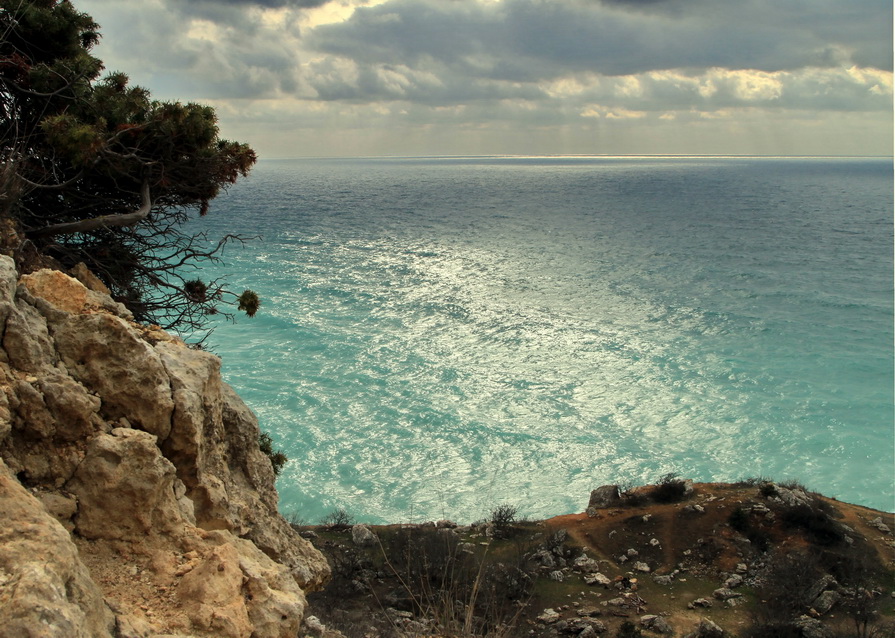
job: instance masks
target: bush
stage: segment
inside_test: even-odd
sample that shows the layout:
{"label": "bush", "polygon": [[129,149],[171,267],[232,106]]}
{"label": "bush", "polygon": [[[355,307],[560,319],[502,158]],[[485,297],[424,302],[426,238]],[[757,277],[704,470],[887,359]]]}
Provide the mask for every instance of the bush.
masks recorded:
{"label": "bush", "polygon": [[761,552],[766,552],[770,546],[770,538],[767,533],[754,524],[749,512],[741,507],[737,507],[730,515],[728,522],[733,529],[745,536],[756,549]]}
{"label": "bush", "polygon": [[778,495],[778,489],[776,484],[772,482],[765,482],[760,485],[759,491],[761,495],[767,498]]}
{"label": "bush", "polygon": [[629,620],[625,620],[620,626],[616,634],[616,638],[642,638],[642,630]]}
{"label": "bush", "polygon": [[817,543],[821,545],[833,545],[842,542],[845,535],[840,525],[830,517],[828,513],[819,508],[805,504],[788,507],[781,512],[781,519],[784,525],[791,528],[801,528]]}
{"label": "bush", "polygon": [[333,510],[320,520],[320,524],[326,526],[352,526],[355,522],[355,518],[344,509],[340,507]]}
{"label": "bush", "polygon": [[502,504],[493,509],[490,514],[490,522],[499,529],[503,530],[515,522],[518,509],[514,506],[506,504]]}
{"label": "bush", "polygon": [[270,435],[265,432],[260,432],[258,440],[259,448],[269,459],[275,476],[278,476],[284,465],[288,462],[288,458],[282,451],[273,449],[273,442]]}
{"label": "bush", "polygon": [[687,493],[687,486],[686,481],[682,479],[675,473],[669,473],[662,477],[650,493],[652,499],[658,503],[673,503],[681,501]]}

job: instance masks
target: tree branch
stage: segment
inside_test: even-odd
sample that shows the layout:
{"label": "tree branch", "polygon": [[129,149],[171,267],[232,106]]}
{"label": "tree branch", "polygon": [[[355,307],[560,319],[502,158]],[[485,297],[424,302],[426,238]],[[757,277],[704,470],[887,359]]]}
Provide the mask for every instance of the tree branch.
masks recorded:
{"label": "tree branch", "polygon": [[142,202],[140,207],[133,212],[111,215],[106,215],[74,222],[68,222],[56,224],[37,229],[26,231],[27,235],[34,237],[43,237],[64,234],[70,234],[93,231],[101,228],[116,227],[126,227],[135,225],[146,218],[151,210],[152,204],[150,197],[149,182],[144,180],[141,191]]}

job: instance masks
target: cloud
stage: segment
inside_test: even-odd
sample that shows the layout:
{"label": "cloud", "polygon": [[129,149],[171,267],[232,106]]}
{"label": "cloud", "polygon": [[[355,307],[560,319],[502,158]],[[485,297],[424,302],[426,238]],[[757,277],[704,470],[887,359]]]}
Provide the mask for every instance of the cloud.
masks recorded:
{"label": "cloud", "polygon": [[[785,139],[787,130],[800,130],[801,140],[834,139],[843,148],[866,142],[869,121],[891,131],[892,3],[883,0],[814,0],[797,6],[772,0],[75,0],[103,25],[104,40],[97,53],[112,68],[126,71],[157,98],[212,101],[225,124],[249,133],[251,121],[281,155],[294,135],[316,140],[322,149],[327,135],[334,141],[327,154],[350,153],[351,131],[361,146],[370,152],[377,143],[390,148],[425,146],[429,153],[460,151],[463,143],[480,150],[501,140],[521,151],[525,143],[578,153],[589,134],[645,144],[664,135],[686,146],[689,138],[680,132],[698,127],[708,141],[708,125],[719,140],[755,136],[737,122],[777,122]],[[847,134],[819,135],[813,122],[850,126],[865,132],[851,141]]]}
{"label": "cloud", "polygon": [[194,0],[194,4],[206,4],[210,5],[217,4],[224,4],[242,6],[251,6],[269,8],[282,8],[286,7],[293,8],[317,8],[337,0],[200,0],[197,2]]}
{"label": "cloud", "polygon": [[761,0],[744,0],[736,3],[672,0],[651,3],[635,2],[635,6],[676,6],[676,11],[631,11],[619,6],[632,3],[588,3],[579,1],[505,0],[499,3],[449,2],[426,0],[395,0],[377,6],[357,9],[349,21],[316,28],[307,39],[308,46],[321,52],[372,62],[422,64],[431,58],[474,75],[511,80],[537,80],[572,71],[586,70],[607,75],[624,75],[652,70],[715,67],[774,71],[811,66],[832,66],[846,62],[891,70],[891,4],[873,0],[848,3],[819,0],[799,12]]}

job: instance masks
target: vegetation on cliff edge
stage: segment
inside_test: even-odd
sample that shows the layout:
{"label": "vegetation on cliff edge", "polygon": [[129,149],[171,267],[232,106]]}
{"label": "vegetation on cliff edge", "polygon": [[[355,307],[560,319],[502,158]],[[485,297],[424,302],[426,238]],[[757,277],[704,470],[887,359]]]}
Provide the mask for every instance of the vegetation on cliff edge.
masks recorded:
{"label": "vegetation on cliff edge", "polygon": [[203,261],[216,260],[225,244],[245,239],[232,234],[211,242],[206,236],[184,232],[182,225],[192,214],[205,215],[213,198],[250,170],[257,157],[248,145],[220,139],[215,110],[202,104],[156,101],[145,88],[130,85],[125,73],[114,72],[102,77],[103,63],[90,52],[100,39],[99,27],[88,14],[77,11],[68,0],[0,0],[0,216],[3,220],[4,248],[24,271],[49,265],[68,269],[83,261],[134,314],[137,320],[183,331],[200,329],[223,300],[253,315],[258,305],[255,294],[234,295],[217,282],[203,282],[194,272]]}

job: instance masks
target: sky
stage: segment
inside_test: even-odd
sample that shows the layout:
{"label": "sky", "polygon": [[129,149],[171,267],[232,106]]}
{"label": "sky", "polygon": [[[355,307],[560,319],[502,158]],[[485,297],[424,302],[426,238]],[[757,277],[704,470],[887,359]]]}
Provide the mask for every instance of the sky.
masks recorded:
{"label": "sky", "polygon": [[626,154],[837,155],[893,155],[893,3],[889,0],[73,0],[73,4],[101,24],[103,39],[94,51],[110,71],[122,71],[158,99],[205,103],[217,108],[222,137],[248,143],[264,158],[350,156]]}

